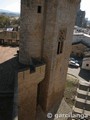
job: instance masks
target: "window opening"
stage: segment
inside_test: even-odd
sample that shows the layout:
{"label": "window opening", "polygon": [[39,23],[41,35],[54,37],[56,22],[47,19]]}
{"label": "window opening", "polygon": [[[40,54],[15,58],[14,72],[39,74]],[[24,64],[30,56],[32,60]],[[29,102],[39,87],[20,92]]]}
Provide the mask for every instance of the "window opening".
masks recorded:
{"label": "window opening", "polygon": [[86,64],[87,68],[89,65],[90,64]]}
{"label": "window opening", "polygon": [[41,13],[42,11],[42,7],[40,6],[38,6],[37,13]]}
{"label": "window opening", "polygon": [[59,37],[57,50],[57,54],[61,54],[63,51],[64,40],[66,39],[66,29],[64,30],[60,30]]}

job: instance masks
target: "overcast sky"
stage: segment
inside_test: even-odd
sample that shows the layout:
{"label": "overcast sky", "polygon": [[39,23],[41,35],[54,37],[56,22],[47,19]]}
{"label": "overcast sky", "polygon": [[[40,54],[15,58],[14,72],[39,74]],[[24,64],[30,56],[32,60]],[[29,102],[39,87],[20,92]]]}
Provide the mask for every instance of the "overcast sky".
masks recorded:
{"label": "overcast sky", "polygon": [[90,0],[82,0],[81,5],[81,9],[86,11],[86,19],[87,17],[90,21]]}
{"label": "overcast sky", "polygon": [[[20,0],[0,0],[0,9],[3,9],[12,11],[16,12],[20,12]],[[80,0],[82,1],[81,4],[81,9],[86,11],[86,18],[89,18],[90,21],[90,0]]]}
{"label": "overcast sky", "polygon": [[0,0],[0,9],[8,10],[14,12],[20,12],[20,0]]}

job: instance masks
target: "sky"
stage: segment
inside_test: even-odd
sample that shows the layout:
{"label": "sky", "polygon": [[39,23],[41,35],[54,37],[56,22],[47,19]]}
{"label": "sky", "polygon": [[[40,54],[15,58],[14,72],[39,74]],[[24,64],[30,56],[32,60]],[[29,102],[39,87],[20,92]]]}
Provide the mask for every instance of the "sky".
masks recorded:
{"label": "sky", "polygon": [[8,10],[14,12],[20,12],[20,0],[0,0],[0,9]]}
{"label": "sky", "polygon": [[[14,12],[20,12],[20,1],[22,0],[0,0],[0,9],[8,10]],[[86,19],[87,17],[90,21],[90,11],[89,13],[90,9],[90,0],[81,0],[81,10],[85,10],[86,12]]]}
{"label": "sky", "polygon": [[80,0],[82,1],[81,4],[81,10],[87,11],[86,12],[86,16],[84,16],[90,20],[90,0]]}

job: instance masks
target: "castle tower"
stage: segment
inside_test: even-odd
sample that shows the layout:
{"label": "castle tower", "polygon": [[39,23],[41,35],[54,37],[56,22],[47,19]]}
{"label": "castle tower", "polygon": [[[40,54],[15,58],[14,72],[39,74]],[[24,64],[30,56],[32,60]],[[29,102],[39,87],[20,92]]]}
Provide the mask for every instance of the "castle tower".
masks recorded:
{"label": "castle tower", "polygon": [[69,57],[71,51],[71,47],[73,32],[73,26],[74,28],[76,14],[77,8],[80,2],[80,0],[54,0],[50,0],[45,3],[46,5],[46,16],[44,40],[43,51],[43,57],[46,62],[47,67],[46,68],[45,78],[39,85],[39,100],[42,107],[44,111],[48,112],[49,111],[52,109],[56,110],[55,109],[55,106],[59,106],[58,105],[62,99],[65,87],[66,78],[67,74],[68,65]]}
{"label": "castle tower", "polygon": [[45,77],[43,81],[39,83],[38,88],[38,101],[39,103],[42,107],[45,112],[47,112],[56,106],[61,102],[63,96],[65,85],[67,72],[68,64],[69,57],[71,49],[71,43],[73,32],[73,26],[74,28],[76,14],[77,8],[80,2],[80,0],[31,0],[22,0],[22,6],[21,13],[22,11],[21,18],[21,31],[20,46],[20,50],[19,61],[24,64],[29,64],[31,58],[43,58],[46,63],[46,68]]}
{"label": "castle tower", "polygon": [[20,62],[25,64],[29,64],[31,60],[31,57],[36,58],[41,58],[42,48],[43,37],[44,35],[43,36],[44,26],[44,0],[21,0],[21,22],[20,37]]}

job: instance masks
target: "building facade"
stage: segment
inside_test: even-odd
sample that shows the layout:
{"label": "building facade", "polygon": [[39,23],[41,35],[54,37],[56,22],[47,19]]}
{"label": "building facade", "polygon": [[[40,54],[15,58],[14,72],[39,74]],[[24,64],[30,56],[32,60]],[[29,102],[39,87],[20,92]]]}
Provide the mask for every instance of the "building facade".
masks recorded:
{"label": "building facade", "polygon": [[[23,78],[18,77],[19,81],[22,81],[20,82],[19,83],[19,91],[21,91],[20,95],[29,99],[32,97],[33,98],[38,100],[32,100],[36,102],[35,105],[39,104],[44,112],[47,113],[47,112],[52,110],[53,109],[54,111],[57,110],[57,107],[60,103],[63,97],[65,86],[67,72],[69,56],[70,55],[71,47],[72,42],[71,41],[73,33],[73,27],[74,27],[77,8],[80,2],[80,0],[33,0],[21,0],[21,19],[20,40],[20,47],[19,60],[21,64],[33,66],[34,64],[33,60],[35,60],[44,61],[46,65],[45,75],[43,79],[38,84],[38,81],[35,89],[37,93],[33,94],[35,93],[30,93],[31,97],[27,97],[30,94],[25,95],[24,94],[24,90],[22,93],[22,87],[20,87],[22,83],[23,87],[27,85],[27,89],[23,89],[27,92],[29,88],[28,83],[28,78],[30,82],[31,80],[32,82],[32,77],[26,78],[26,82],[23,86]],[[26,116],[28,116],[27,120],[31,120],[30,119],[29,113],[33,113],[28,111],[29,109],[30,111],[30,105],[29,101],[26,103],[25,99],[19,99],[20,106],[19,109],[20,116],[22,117],[22,120],[27,119],[23,116],[23,112]],[[38,76],[33,77],[37,80]],[[33,116],[32,120],[36,119]],[[29,75],[29,71],[28,73],[27,77]],[[27,107],[25,109],[25,106],[29,106]],[[24,106],[24,109],[21,107]],[[33,97],[34,95],[37,97]]]}
{"label": "building facade", "polygon": [[77,93],[75,99],[75,105],[73,107],[73,115],[74,113],[73,117],[74,116],[72,120],[82,119],[86,119],[89,120],[90,116],[90,81],[80,80],[79,79],[79,84],[77,89]]}
{"label": "building facade", "polygon": [[85,52],[84,51],[84,56],[82,64],[82,69],[89,70],[90,70],[90,48],[89,51]]}
{"label": "building facade", "polygon": [[90,48],[90,35],[89,35],[82,33],[74,33],[73,36],[72,45],[71,56],[83,57],[84,56],[84,52],[88,49]]}
{"label": "building facade", "polygon": [[76,23],[75,24],[80,27],[84,27],[85,25],[85,21],[86,23],[85,18],[85,11],[83,11],[79,9],[77,12]]}
{"label": "building facade", "polygon": [[10,45],[14,44],[12,45],[19,45],[19,31],[4,31],[0,32],[0,44],[4,45],[5,44]]}
{"label": "building facade", "polygon": [[82,67],[82,69],[90,70],[90,56],[88,57],[83,58]]}

